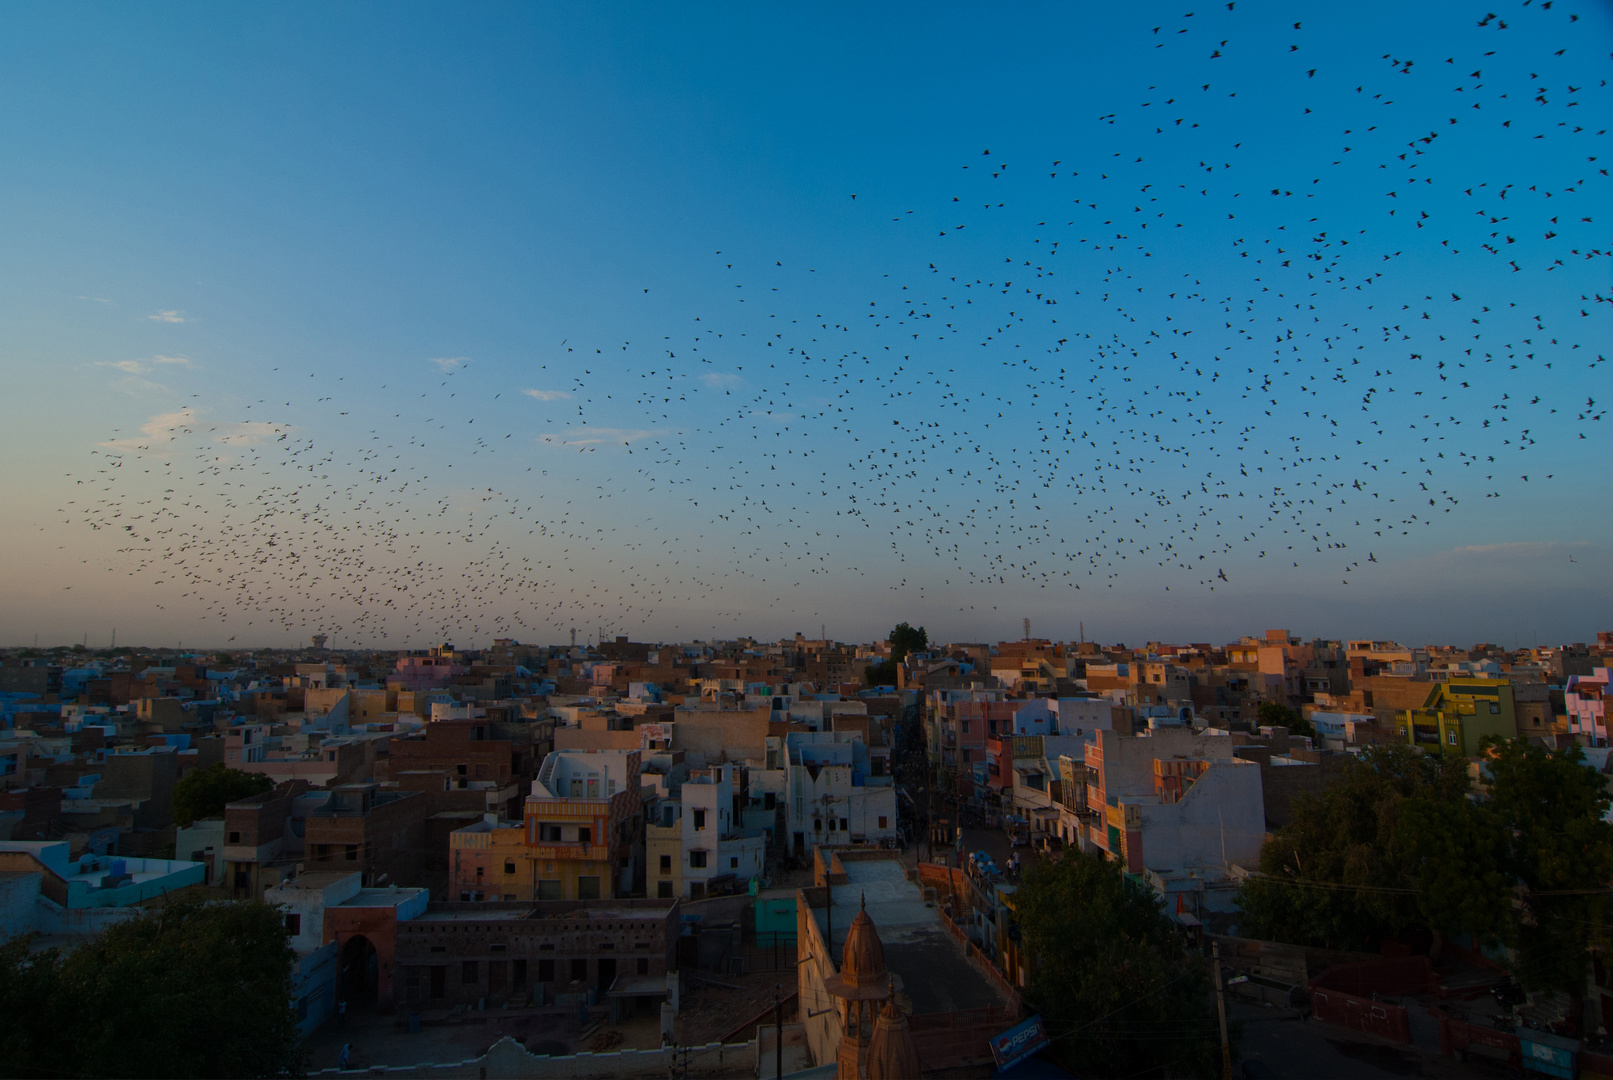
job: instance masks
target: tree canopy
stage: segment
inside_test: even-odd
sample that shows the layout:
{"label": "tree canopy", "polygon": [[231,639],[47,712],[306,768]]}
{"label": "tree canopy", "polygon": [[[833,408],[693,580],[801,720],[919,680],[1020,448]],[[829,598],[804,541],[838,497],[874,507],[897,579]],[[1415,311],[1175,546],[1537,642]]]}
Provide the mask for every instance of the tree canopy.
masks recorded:
{"label": "tree canopy", "polygon": [[1052,1052],[1078,1074],[1106,1076],[1214,1074],[1219,1055],[1217,1024],[1208,962],[1189,951],[1154,891],[1127,878],[1117,864],[1072,849],[1056,860],[1043,860],[1027,870],[1013,898],[1017,926],[1033,973],[1026,1000],[1043,1016],[1053,1041]]}
{"label": "tree canopy", "polygon": [[30,954],[26,938],[0,944],[0,1006],[8,1020],[0,1040],[0,1072],[13,1076],[237,1077],[298,1075],[303,1065],[292,995],[292,953],[280,912],[263,902],[173,902],[110,927],[98,938],[65,955],[54,949]]}
{"label": "tree canopy", "polygon": [[891,660],[899,664],[909,653],[926,651],[928,644],[927,631],[922,627],[914,628],[904,621],[893,628],[888,636],[891,649]]}
{"label": "tree canopy", "polygon": [[1300,712],[1286,705],[1270,701],[1261,701],[1257,707],[1258,723],[1264,726],[1284,726],[1293,734],[1305,736],[1314,736],[1313,726],[1306,720]]}
{"label": "tree canopy", "polygon": [[1247,881],[1239,893],[1245,935],[1345,949],[1375,950],[1385,938],[1428,934],[1436,950],[1448,934],[1465,934],[1485,946],[1507,945],[1514,976],[1528,989],[1559,989],[1578,999],[1590,966],[1590,949],[1609,945],[1610,909],[1606,883],[1613,878],[1613,826],[1602,819],[1610,803],[1602,776],[1586,766],[1578,746],[1555,752],[1525,741],[1488,739],[1483,747],[1482,786],[1475,791],[1466,759],[1445,752],[1421,753],[1408,746],[1374,746],[1346,765],[1321,793],[1297,798],[1292,820],[1262,848],[1259,876]]}
{"label": "tree canopy", "polygon": [[198,820],[221,815],[228,803],[271,790],[274,784],[267,776],[230,769],[220,762],[192,771],[174,785],[172,800],[172,814],[177,825],[187,826]]}

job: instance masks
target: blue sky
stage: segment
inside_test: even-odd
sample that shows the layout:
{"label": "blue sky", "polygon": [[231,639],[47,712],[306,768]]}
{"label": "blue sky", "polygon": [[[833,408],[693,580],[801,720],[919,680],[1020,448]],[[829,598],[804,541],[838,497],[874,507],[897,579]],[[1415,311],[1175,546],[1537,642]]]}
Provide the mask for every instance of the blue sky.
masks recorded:
{"label": "blue sky", "polygon": [[1606,456],[1607,250],[1608,10],[1560,3],[1487,12],[1461,4],[1290,13],[1268,5],[762,8],[599,5],[164,7],[13,5],[0,14],[0,234],[0,361],[8,375],[3,631],[9,641],[107,639],[262,644],[327,630],[356,645],[622,632],[653,638],[816,631],[865,639],[906,618],[954,640],[1016,636],[1022,615],[1047,635],[1216,640],[1272,625],[1320,635],[1394,634],[1415,640],[1585,640],[1608,608],[1613,567],[1601,462]]}

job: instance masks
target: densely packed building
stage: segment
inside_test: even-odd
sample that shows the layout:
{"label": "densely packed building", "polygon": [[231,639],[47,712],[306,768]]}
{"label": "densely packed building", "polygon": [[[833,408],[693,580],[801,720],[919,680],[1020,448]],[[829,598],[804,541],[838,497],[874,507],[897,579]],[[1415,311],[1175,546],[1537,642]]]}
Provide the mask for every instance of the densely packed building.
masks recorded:
{"label": "densely packed building", "polygon": [[[680,963],[686,906],[751,895],[776,918],[772,940],[813,941],[823,955],[798,975],[839,1012],[814,1014],[803,1038],[818,1063],[848,1054],[866,1063],[873,1030],[885,1023],[881,1053],[907,1053],[881,1008],[897,975],[911,980],[893,1015],[910,1035],[938,1028],[929,1014],[960,1007],[984,1030],[1012,1018],[1024,972],[1013,933],[1013,878],[961,846],[964,826],[1001,830],[1012,848],[1094,851],[1152,885],[1184,924],[1208,925],[1228,911],[1238,881],[1301,793],[1318,790],[1349,756],[1380,742],[1476,757],[1489,735],[1585,746],[1599,769],[1607,760],[1606,696],[1613,638],[1553,648],[1406,646],[1383,640],[1305,641],[1281,629],[1224,643],[1118,645],[1042,640],[934,645],[893,659],[889,642],[852,646],[820,638],[537,646],[504,639],[479,652],[444,646],[417,653],[275,650],[206,654],[163,651],[11,650],[0,669],[0,858],[7,872],[4,932],[70,940],[98,932],[159,891],[279,903],[297,953],[298,1015],[312,1032],[344,1001],[415,1010],[489,1001],[660,1013],[674,1037]],[[959,944],[972,990],[954,1003],[879,949],[878,926],[927,935]],[[175,786],[212,765],[259,776],[265,788],[195,820],[175,821]],[[962,1067],[978,1049],[935,1033],[916,1050],[931,1067]],[[812,885],[769,893],[776,879],[810,869]],[[855,910],[850,885],[880,893]],[[865,685],[875,668],[896,674],[888,686]]]}

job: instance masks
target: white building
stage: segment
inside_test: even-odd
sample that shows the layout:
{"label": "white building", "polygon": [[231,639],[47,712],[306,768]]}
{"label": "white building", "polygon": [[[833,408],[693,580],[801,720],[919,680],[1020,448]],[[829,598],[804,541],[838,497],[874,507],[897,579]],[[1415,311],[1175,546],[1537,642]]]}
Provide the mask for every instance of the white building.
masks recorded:
{"label": "white building", "polygon": [[785,739],[787,771],[786,833],[792,848],[798,855],[817,845],[839,846],[895,842],[898,834],[895,789],[891,777],[871,775],[869,751],[858,732],[791,732]]}
{"label": "white building", "polygon": [[739,767],[729,764],[692,772],[681,788],[677,811],[681,832],[683,897],[700,898],[708,893],[710,880],[731,875],[739,885],[763,875],[767,835],[760,829],[744,829],[740,812]]}

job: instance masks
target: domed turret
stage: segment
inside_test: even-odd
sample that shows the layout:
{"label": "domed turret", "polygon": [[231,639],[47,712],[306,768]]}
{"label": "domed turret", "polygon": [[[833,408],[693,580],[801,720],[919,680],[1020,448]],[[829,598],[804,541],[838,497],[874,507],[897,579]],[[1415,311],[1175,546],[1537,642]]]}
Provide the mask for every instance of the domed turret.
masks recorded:
{"label": "domed turret", "polygon": [[853,921],[844,944],[839,974],[846,985],[857,988],[880,986],[887,980],[882,944],[872,920],[867,914],[865,904]]}
{"label": "domed turret", "polygon": [[877,1019],[867,1052],[865,1074],[868,1080],[911,1080],[921,1076],[921,1066],[917,1049],[906,1019],[896,1004],[893,984],[886,1002]]}

